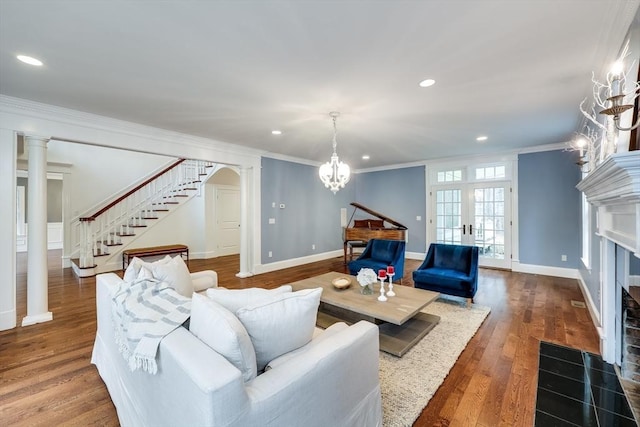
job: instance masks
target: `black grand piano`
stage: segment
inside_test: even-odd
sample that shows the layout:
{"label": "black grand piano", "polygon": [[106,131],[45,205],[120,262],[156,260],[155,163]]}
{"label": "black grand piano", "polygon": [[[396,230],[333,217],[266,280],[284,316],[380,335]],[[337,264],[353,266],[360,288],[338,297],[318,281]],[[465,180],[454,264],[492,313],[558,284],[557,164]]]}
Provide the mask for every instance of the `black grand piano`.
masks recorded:
{"label": "black grand piano", "polygon": [[[407,227],[400,223],[384,215],[356,202],[352,202],[351,205],[355,207],[346,228],[343,229],[344,262],[347,263],[347,250],[349,243],[354,243],[356,242],[364,244],[371,239],[405,240]],[[358,209],[362,210],[378,219],[357,219],[353,221],[353,226],[350,226],[355,213]],[[387,221],[391,226],[384,226]]]}

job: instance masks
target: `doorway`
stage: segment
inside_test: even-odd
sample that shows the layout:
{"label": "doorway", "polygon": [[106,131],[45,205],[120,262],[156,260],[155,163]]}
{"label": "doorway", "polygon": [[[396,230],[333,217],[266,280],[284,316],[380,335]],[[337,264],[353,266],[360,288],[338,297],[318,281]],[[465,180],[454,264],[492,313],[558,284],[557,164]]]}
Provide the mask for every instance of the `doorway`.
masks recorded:
{"label": "doorway", "polygon": [[206,184],[206,206],[205,211],[206,219],[206,254],[214,257],[239,254],[240,250],[241,205],[240,200],[240,177],[236,171],[228,167],[223,167],[213,174]]}
{"label": "doorway", "polygon": [[[506,170],[504,166],[497,168],[492,165],[487,178],[487,166],[478,166],[470,169],[477,172],[472,174],[465,174],[463,169],[435,173],[436,182],[431,188],[430,194],[431,218],[430,222],[432,241],[439,243],[475,246],[479,247],[479,262],[481,266],[498,268],[511,269],[511,181],[506,179]],[[465,175],[476,179],[464,179]],[[482,169],[482,174],[476,171]]]}

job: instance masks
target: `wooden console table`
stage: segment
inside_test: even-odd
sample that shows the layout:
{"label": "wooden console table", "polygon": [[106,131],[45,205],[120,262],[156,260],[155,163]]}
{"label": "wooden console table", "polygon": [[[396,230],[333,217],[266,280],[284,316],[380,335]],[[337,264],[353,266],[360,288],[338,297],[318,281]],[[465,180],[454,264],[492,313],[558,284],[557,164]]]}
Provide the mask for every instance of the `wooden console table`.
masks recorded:
{"label": "wooden console table", "polygon": [[131,258],[136,257],[141,258],[151,256],[178,254],[182,256],[186,256],[186,261],[189,262],[189,249],[187,245],[176,244],[174,245],[169,245],[150,247],[130,249],[125,249],[122,253],[123,270],[127,268]]}

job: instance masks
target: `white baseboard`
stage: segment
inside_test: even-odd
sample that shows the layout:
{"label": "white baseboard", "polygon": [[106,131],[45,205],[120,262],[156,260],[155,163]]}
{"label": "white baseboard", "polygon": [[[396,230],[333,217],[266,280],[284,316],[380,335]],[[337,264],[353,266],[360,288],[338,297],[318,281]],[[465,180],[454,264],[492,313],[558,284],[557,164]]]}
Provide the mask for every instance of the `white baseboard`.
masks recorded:
{"label": "white baseboard", "polygon": [[579,273],[578,281],[579,285],[592,319],[597,330],[599,335],[602,332],[600,326],[601,322],[600,315],[599,311],[595,304],[587,287],[581,275]]}
{"label": "white baseboard", "polygon": [[190,252],[189,255],[189,259],[204,259],[215,258],[219,256],[221,256],[215,251],[204,251],[202,252]]}
{"label": "white baseboard", "polygon": [[526,264],[522,264],[518,261],[512,261],[512,271],[517,272],[541,275],[574,279],[577,279],[579,275],[577,269],[564,268],[558,267],[534,265]]}
{"label": "white baseboard", "polygon": [[15,328],[17,324],[16,315],[16,309],[11,309],[0,313],[0,331],[7,330]]}
{"label": "white baseboard", "polygon": [[423,261],[426,257],[426,253],[410,252],[405,252],[405,259],[419,260]]}
{"label": "white baseboard", "polygon": [[22,321],[22,326],[28,326],[40,323],[51,321],[53,320],[53,317],[52,312],[47,312],[36,315],[26,316],[25,316]]}
{"label": "white baseboard", "polygon": [[297,266],[305,264],[324,260],[341,256],[343,256],[343,250],[337,250],[333,251],[302,257],[279,261],[273,263],[256,265],[253,267],[254,274],[260,274]]}

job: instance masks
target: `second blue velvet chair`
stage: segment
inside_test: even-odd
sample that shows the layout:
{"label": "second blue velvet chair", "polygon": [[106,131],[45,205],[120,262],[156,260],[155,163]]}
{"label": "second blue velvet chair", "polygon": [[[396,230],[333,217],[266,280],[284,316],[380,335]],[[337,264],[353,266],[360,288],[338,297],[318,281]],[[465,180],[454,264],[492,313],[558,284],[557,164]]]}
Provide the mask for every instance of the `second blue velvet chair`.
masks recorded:
{"label": "second blue velvet chair", "polygon": [[426,258],[420,267],[413,272],[414,287],[466,298],[471,303],[477,290],[479,247],[448,244],[440,244],[432,243],[429,248]]}
{"label": "second blue velvet chair", "polygon": [[405,247],[405,241],[377,239],[370,239],[363,253],[355,260],[349,262],[348,267],[351,275],[357,275],[361,268],[371,268],[377,273],[379,269],[384,269],[388,266],[393,266],[395,270],[394,282],[400,283],[404,273]]}

